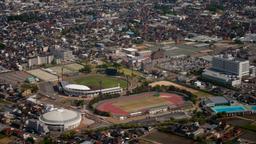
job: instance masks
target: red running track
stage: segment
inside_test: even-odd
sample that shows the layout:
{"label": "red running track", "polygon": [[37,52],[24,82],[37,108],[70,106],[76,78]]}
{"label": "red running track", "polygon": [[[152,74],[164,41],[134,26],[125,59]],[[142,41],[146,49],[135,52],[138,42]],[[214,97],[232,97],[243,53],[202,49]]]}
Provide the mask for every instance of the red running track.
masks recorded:
{"label": "red running track", "polygon": [[[113,105],[113,102],[109,101],[105,101],[97,106],[97,109],[102,111],[109,112],[112,114],[117,115],[129,115],[129,112],[125,111],[118,107]],[[180,106],[184,104],[184,100],[183,97],[176,94],[168,93],[160,93],[160,97],[167,100],[171,105],[173,105]],[[133,96],[118,98],[121,100],[134,100],[140,98],[138,97],[153,96],[154,93],[152,93],[148,92],[150,93],[146,93],[138,94]]]}

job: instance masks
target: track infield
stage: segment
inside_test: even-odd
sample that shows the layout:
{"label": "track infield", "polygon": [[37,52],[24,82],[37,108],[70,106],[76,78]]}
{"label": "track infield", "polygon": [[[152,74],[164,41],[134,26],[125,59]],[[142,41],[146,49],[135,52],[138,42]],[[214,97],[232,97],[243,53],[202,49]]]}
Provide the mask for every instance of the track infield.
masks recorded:
{"label": "track infield", "polygon": [[150,92],[146,93],[143,93],[129,96],[125,96],[113,99],[103,101],[96,105],[96,109],[100,110],[101,111],[109,112],[113,115],[127,115],[134,112],[140,112],[138,111],[144,112],[153,108],[164,106],[177,107],[182,106],[184,103],[183,97],[176,94],[170,93],[165,93]]}

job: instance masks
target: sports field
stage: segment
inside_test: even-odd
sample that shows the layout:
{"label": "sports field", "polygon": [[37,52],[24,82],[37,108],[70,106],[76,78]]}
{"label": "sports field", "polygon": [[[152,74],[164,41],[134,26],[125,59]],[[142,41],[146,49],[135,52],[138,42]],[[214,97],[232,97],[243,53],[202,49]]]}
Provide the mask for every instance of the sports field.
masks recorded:
{"label": "sports field", "polygon": [[151,87],[154,87],[158,85],[161,86],[173,86],[180,89],[183,89],[190,92],[199,97],[204,97],[213,96],[208,93],[205,93],[205,92],[194,89],[187,87],[184,86],[173,82],[167,81],[157,81],[149,84]]}
{"label": "sports field", "polygon": [[109,88],[118,86],[119,83],[121,87],[124,88],[127,86],[127,82],[124,80],[120,78],[113,77],[104,75],[89,75],[87,76],[81,77],[73,80],[72,82],[78,84],[89,86],[91,88],[96,88],[94,89],[100,88],[100,82],[102,82],[102,87],[105,88]]}
{"label": "sports field", "polygon": [[83,65],[82,65],[75,63],[71,63],[73,64],[61,65],[48,68],[50,69],[59,75],[61,75],[63,71],[63,74],[67,74],[71,74],[77,72],[82,68],[83,68]]}
{"label": "sports field", "polygon": [[114,115],[128,115],[129,113],[141,111],[143,112],[149,110],[149,109],[168,105],[169,106],[174,107],[178,107],[183,105],[184,103],[183,97],[176,94],[168,93],[163,93],[150,92],[146,93],[143,93],[129,96],[121,97],[114,99],[104,101],[100,103],[96,106],[97,109],[102,111],[109,112]]}

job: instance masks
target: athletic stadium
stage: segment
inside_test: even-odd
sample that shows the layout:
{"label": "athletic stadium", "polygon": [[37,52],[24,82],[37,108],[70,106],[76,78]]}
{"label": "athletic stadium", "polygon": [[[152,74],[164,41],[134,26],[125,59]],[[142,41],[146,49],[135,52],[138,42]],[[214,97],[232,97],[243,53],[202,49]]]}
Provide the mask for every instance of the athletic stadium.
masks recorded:
{"label": "athletic stadium", "polygon": [[173,93],[152,92],[148,92],[146,93],[142,93],[129,96],[123,96],[118,98],[107,100],[102,101],[93,106],[97,109],[97,110],[105,112],[109,112],[112,116],[120,119],[124,119],[130,117],[138,116],[147,114],[152,115],[168,111],[174,109],[179,109],[184,106],[185,100],[184,102],[183,96]]}
{"label": "athletic stadium", "polygon": [[69,83],[65,81],[61,81],[59,84],[59,90],[63,92],[65,95],[72,96],[88,96],[92,97],[97,96],[101,93],[102,94],[118,94],[122,93],[123,89],[118,85],[117,87],[108,88],[95,90],[91,90],[88,86],[75,84],[69,84]]}

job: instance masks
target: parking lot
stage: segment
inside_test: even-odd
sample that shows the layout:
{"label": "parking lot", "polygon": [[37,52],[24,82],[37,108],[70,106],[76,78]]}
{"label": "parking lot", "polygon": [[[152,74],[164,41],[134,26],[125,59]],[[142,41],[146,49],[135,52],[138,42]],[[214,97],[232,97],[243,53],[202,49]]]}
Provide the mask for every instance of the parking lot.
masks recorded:
{"label": "parking lot", "polygon": [[17,84],[23,83],[26,79],[27,78],[32,75],[30,75],[30,74],[23,71],[14,71],[16,72],[1,73],[0,76],[0,84],[1,82],[4,83],[8,83],[13,85],[14,86],[19,85]]}
{"label": "parking lot", "polygon": [[178,73],[183,72],[190,73],[198,71],[201,69],[203,69],[209,66],[209,62],[203,59],[199,58],[190,57],[186,56],[187,57],[171,58],[168,62],[162,63],[161,63],[159,67],[163,69],[174,73]]}

